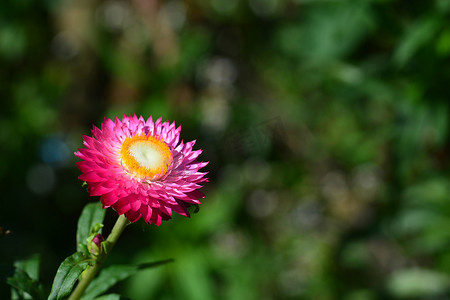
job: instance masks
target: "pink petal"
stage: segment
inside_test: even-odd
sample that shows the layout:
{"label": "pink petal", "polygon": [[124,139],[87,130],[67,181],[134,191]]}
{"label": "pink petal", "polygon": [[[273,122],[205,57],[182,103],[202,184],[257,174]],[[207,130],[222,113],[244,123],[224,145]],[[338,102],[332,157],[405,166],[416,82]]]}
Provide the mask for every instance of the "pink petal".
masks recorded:
{"label": "pink petal", "polygon": [[131,207],[131,206],[129,202],[129,198],[133,198],[133,195],[131,195],[124,198],[119,199],[113,206],[118,213],[120,215],[125,213],[129,211]]}
{"label": "pink petal", "polygon": [[141,216],[141,213],[138,211],[127,211],[129,212],[125,213],[126,218],[132,223],[133,223],[139,220]]}

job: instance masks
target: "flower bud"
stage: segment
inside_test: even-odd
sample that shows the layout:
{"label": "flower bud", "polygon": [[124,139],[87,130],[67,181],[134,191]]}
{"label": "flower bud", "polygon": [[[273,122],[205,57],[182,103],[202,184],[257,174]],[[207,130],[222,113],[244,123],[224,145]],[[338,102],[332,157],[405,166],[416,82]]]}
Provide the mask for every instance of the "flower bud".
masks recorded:
{"label": "flower bud", "polygon": [[95,256],[98,256],[101,252],[102,246],[101,244],[104,240],[103,236],[101,234],[97,234],[90,240],[89,238],[88,243],[88,249],[91,254]]}

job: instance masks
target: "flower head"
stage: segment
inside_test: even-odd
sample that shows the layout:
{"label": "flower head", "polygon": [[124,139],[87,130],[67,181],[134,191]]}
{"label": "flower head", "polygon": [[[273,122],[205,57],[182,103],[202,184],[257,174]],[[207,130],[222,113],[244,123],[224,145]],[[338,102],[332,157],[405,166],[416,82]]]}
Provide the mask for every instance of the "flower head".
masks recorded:
{"label": "flower head", "polygon": [[179,141],[181,126],[176,128],[174,123],[162,122],[162,118],[153,121],[151,116],[147,119],[135,116],[124,116],[121,121],[116,117],[114,121],[106,118],[100,129],[94,126],[92,130],[93,137],[83,136],[85,148],[79,148],[75,155],[83,160],[76,163],[82,173],[78,178],[88,183],[88,192],[93,196],[99,196],[104,208],[111,207],[120,215],[124,214],[130,222],[134,222],[142,218],[149,224],[153,223],[159,226],[163,220],[170,219],[173,212],[190,217],[187,208],[191,204],[200,204],[199,198],[204,198],[204,194],[197,190],[202,187],[200,183],[207,181],[206,173],[198,171],[209,162],[199,162],[195,159],[201,154],[202,150],[193,151],[193,146],[196,140],[185,143]]}

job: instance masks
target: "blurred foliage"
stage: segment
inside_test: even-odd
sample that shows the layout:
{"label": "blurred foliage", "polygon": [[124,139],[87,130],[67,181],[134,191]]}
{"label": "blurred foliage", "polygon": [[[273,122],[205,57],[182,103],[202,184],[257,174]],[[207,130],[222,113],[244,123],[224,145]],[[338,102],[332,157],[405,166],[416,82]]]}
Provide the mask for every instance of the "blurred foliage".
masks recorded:
{"label": "blurred foliage", "polygon": [[[211,180],[204,188],[207,198],[190,220],[179,216],[159,227],[138,225],[129,227],[109,259],[109,263],[138,263],[173,258],[176,262],[156,269],[141,272],[116,288],[118,292],[132,299],[447,299],[450,292],[449,117],[448,83],[450,79],[450,0],[267,0],[229,1],[211,0],[129,1],[9,0],[0,2],[0,180],[2,188],[0,259],[2,266],[40,252],[42,259],[40,276],[48,288],[60,262],[73,251],[76,220],[85,204],[91,200],[78,180],[73,153],[81,144],[81,134],[88,134],[92,124],[99,126],[103,118],[131,114],[161,116],[182,125],[183,140],[197,139],[197,148],[205,149],[201,159],[212,161],[207,167]],[[116,213],[107,212],[105,231],[114,223]],[[9,287],[0,283],[0,298],[9,299]]]}

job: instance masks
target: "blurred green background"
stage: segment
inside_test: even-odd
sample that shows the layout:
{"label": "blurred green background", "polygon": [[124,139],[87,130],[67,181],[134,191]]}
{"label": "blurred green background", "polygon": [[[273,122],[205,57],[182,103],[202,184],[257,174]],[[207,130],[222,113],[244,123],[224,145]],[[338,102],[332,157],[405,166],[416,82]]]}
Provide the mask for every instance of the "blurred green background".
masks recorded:
{"label": "blurred green background", "polygon": [[[449,164],[450,0],[315,0],[170,0],[97,1],[85,0],[0,1],[0,175],[1,195],[0,218],[0,263],[5,265],[39,252],[42,260],[41,278],[48,289],[60,262],[75,251],[76,221],[85,203],[94,201],[80,183],[73,153],[82,143],[82,134],[89,134],[93,124],[99,126],[105,117],[127,114],[160,117],[181,124],[183,140],[197,139],[196,149],[205,149],[200,158],[207,161],[210,180],[203,189],[207,196],[197,213],[190,219],[178,216],[158,227],[138,223],[128,227],[108,261],[112,263],[146,262],[174,258],[174,263],[139,273],[114,290],[132,299],[334,299],[357,300],[388,299],[450,299],[450,201]],[[0,299],[9,299],[9,287],[0,282]],[[116,219],[116,212],[107,212],[106,232]]]}

